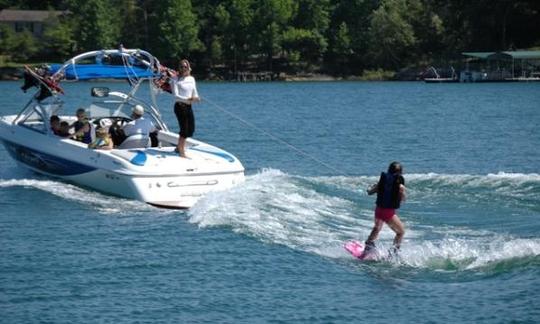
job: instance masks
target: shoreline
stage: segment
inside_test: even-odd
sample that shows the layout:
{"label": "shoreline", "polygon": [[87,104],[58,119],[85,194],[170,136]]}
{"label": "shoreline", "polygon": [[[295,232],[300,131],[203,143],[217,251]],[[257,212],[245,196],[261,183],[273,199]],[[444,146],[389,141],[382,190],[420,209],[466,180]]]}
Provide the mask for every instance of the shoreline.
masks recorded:
{"label": "shoreline", "polygon": [[[334,76],[326,74],[314,73],[287,74],[283,72],[278,73],[262,72],[244,72],[240,73],[235,77],[231,77],[219,76],[213,73],[202,75],[195,73],[195,77],[200,81],[221,82],[237,82],[241,83],[262,82],[320,82],[343,81],[418,81],[421,79],[413,78],[400,78],[397,74],[391,73],[383,73],[375,71],[377,73],[367,73],[361,76],[356,75],[342,76]],[[18,81],[23,79],[23,67],[0,67],[0,81]]]}

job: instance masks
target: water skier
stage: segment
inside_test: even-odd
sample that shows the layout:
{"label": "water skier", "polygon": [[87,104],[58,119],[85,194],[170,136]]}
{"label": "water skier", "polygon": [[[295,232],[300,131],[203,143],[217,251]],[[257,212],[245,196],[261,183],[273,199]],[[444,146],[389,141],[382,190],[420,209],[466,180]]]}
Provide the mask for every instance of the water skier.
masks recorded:
{"label": "water skier", "polygon": [[374,218],[375,224],[368,238],[365,242],[365,254],[375,249],[375,242],[382,228],[385,222],[396,234],[393,243],[392,253],[397,253],[400,248],[401,242],[405,232],[404,226],[397,214],[396,210],[400,208],[400,203],[406,200],[405,189],[405,181],[403,177],[403,168],[399,162],[393,162],[389,165],[387,173],[382,172],[379,181],[367,190],[368,196],[377,193],[376,207],[374,214]]}

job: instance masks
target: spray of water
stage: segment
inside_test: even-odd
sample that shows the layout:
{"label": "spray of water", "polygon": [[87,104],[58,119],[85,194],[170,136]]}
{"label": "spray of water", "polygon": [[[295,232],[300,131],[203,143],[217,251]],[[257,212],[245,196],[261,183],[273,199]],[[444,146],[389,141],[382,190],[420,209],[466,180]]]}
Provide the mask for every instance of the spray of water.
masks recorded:
{"label": "spray of water", "polygon": [[[378,179],[374,177],[363,176],[315,177],[305,177],[290,175],[278,170],[268,169],[247,177],[245,183],[226,191],[214,192],[207,195],[188,211],[188,221],[200,227],[224,227],[241,234],[251,236],[269,244],[276,244],[334,259],[347,260],[352,258],[343,248],[344,242],[351,239],[365,239],[370,232],[373,221],[373,198],[365,195],[364,189]],[[407,233],[399,258],[388,261],[400,265],[421,269],[448,271],[484,269],[516,259],[538,258],[540,254],[540,239],[536,237],[516,237],[504,232],[492,232],[479,226],[445,226],[430,223],[421,218],[406,219]],[[433,202],[453,200],[460,201],[470,199],[470,205],[483,200],[495,200],[501,204],[530,205],[529,211],[534,213],[538,209],[540,188],[540,175],[499,173],[487,175],[455,175],[417,174],[409,175],[409,204],[415,205],[415,201],[429,200]],[[0,180],[0,188],[18,187],[29,188],[42,191],[63,199],[86,205],[106,215],[128,215],[136,212],[168,213],[172,212],[159,210],[140,202],[101,194],[62,182],[27,178],[19,179]],[[378,243],[379,249],[384,253],[391,245],[393,234],[388,228],[381,233]]]}
{"label": "spray of water", "polygon": [[[369,234],[373,221],[373,199],[364,195],[363,188],[376,181],[376,177],[307,177],[292,176],[277,170],[265,170],[248,178],[245,184],[228,191],[209,194],[189,211],[189,221],[201,227],[216,226],[228,227],[236,232],[255,237],[272,244],[281,244],[297,250],[305,251],[336,259],[351,258],[343,249],[343,243],[350,239],[363,239]],[[505,233],[494,233],[481,228],[446,227],[442,229],[440,224],[424,224],[408,221],[407,235],[399,258],[388,260],[397,264],[418,268],[436,269],[443,271],[478,269],[513,258],[539,257],[540,253],[540,238],[514,238]],[[472,189],[482,199],[505,199],[519,192],[520,198],[534,196],[540,187],[540,177],[536,175],[501,174],[485,176],[463,175],[458,176],[429,174],[409,175],[410,183],[421,183],[411,188],[411,200],[421,200],[427,197],[432,200],[465,199]],[[393,232],[385,229],[380,236],[379,249],[385,251],[391,247]]]}

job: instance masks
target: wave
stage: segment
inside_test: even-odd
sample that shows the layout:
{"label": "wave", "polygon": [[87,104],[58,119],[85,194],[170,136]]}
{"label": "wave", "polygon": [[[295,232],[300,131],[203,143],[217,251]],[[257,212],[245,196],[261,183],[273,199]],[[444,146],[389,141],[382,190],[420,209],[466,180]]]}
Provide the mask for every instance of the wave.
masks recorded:
{"label": "wave", "polygon": [[[405,174],[409,202],[415,203],[419,202],[436,205],[451,202],[492,205],[499,206],[521,208],[540,213],[540,174],[532,173],[531,174],[500,172],[492,174],[482,175],[460,174],[439,174],[435,173],[419,174]],[[313,178],[324,183],[331,184],[351,190],[363,192],[367,187],[378,181],[378,177],[370,176],[358,176],[356,177],[325,177]]]}
{"label": "wave", "polygon": [[[278,244],[331,259],[347,261],[352,259],[342,247],[347,240],[367,238],[373,223],[373,197],[368,197],[363,190],[378,179],[370,176],[307,177],[291,175],[275,169],[268,169],[246,177],[245,183],[228,190],[208,194],[187,212],[188,221],[200,227],[226,227],[235,232],[254,237],[267,244]],[[535,237],[524,238],[486,230],[482,225],[454,226],[428,223],[421,218],[407,220],[407,232],[400,259],[396,265],[439,271],[489,271],[494,267],[502,267],[513,260],[537,260],[540,253],[540,240]],[[411,200],[470,200],[470,204],[478,204],[478,196],[488,201],[500,199],[505,204],[516,193],[521,194],[520,203],[527,200],[538,209],[539,199],[540,176],[536,174],[513,174],[503,173],[484,175],[442,175],[429,173],[406,175]],[[110,196],[63,182],[46,179],[23,179],[0,180],[0,188],[21,187],[36,189],[63,199],[88,206],[100,213],[108,215],[132,215],[136,212],[169,213],[176,211],[162,211],[141,202]],[[381,233],[377,243],[382,252],[391,246],[394,233],[385,228]],[[474,199],[466,195],[476,195]]]}
{"label": "wave", "polygon": [[540,175],[535,173],[529,174],[500,172],[495,174],[479,175],[457,174],[438,174],[434,173],[422,174],[413,174],[409,176],[409,182],[413,184],[412,189],[413,191],[424,195],[428,198],[445,197],[449,194],[452,196],[459,196],[469,200],[473,199],[478,200],[508,199],[515,200],[519,203],[528,202],[533,202],[538,203],[538,196],[540,192]]}
{"label": "wave", "polygon": [[89,206],[101,214],[114,215],[128,215],[133,213],[133,210],[143,211],[148,210],[153,210],[154,208],[138,201],[116,197],[89,190],[64,182],[51,180],[31,179],[10,179],[8,180],[0,179],[0,188],[18,187],[31,188],[39,190],[53,195],[66,200]]}
{"label": "wave", "polygon": [[486,237],[480,238],[466,238],[458,236],[436,240],[417,242],[413,242],[409,244],[401,251],[399,263],[417,268],[423,267],[436,270],[446,271],[469,270],[480,270],[486,272],[490,271],[507,263],[508,267],[503,268],[511,268],[511,263],[529,259],[530,260],[540,257],[540,239],[532,238],[515,238],[502,235],[493,234]]}
{"label": "wave", "polygon": [[[188,213],[189,221],[201,227],[218,226],[230,228],[235,232],[254,237],[266,243],[284,245],[296,250],[312,253],[334,259],[351,258],[342,247],[346,240],[368,237],[373,221],[373,199],[364,193],[365,188],[376,181],[378,177],[359,176],[353,177],[305,177],[290,175],[278,170],[268,169],[247,177],[244,184],[227,191],[210,193],[193,207]],[[481,226],[469,228],[424,224],[410,221],[399,264],[407,266],[445,271],[481,270],[493,263],[502,262],[514,258],[537,258],[540,253],[540,240],[535,238],[526,239],[512,238],[485,230]],[[472,191],[481,193],[487,201],[500,196],[504,197],[519,192],[538,205],[537,193],[540,187],[540,175],[499,173],[491,175],[459,175],[413,174],[407,176],[408,184],[413,199],[424,199],[439,195],[447,201],[450,195],[457,195],[460,200]],[[382,230],[379,241],[380,249],[385,250],[391,246],[394,233],[389,230]],[[450,188],[458,193],[449,194]],[[470,200],[477,203],[477,197]]]}

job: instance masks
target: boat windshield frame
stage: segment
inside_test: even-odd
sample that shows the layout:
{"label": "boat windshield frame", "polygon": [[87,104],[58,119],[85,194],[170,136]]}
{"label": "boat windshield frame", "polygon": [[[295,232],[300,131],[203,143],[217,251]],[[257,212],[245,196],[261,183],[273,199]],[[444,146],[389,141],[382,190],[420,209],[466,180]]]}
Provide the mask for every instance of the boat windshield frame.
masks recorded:
{"label": "boat windshield frame", "polygon": [[[170,131],[163,120],[158,107],[156,98],[156,94],[161,91],[155,85],[154,81],[162,76],[159,73],[161,67],[158,59],[146,51],[138,49],[126,49],[122,48],[115,49],[92,51],[80,54],[64,62],[60,67],[49,79],[57,81],[55,82],[66,81],[76,82],[81,80],[77,78],[73,80],[69,80],[65,78],[65,72],[70,67],[75,67],[79,62],[93,58],[98,61],[105,57],[117,56],[121,57],[123,61],[136,61],[137,64],[146,66],[147,70],[153,73],[149,75],[133,77],[126,71],[126,76],[130,82],[131,90],[127,93],[116,91],[111,91],[106,94],[102,100],[107,100],[108,96],[119,100],[117,109],[110,117],[118,116],[122,115],[122,109],[126,106],[142,105],[145,109],[145,113],[150,115],[158,128],[164,131]],[[42,100],[38,100],[39,93],[43,90],[39,87],[34,95],[19,113],[13,121],[14,124],[24,123],[33,113],[38,112],[43,120],[46,128],[45,131],[49,128],[49,119],[51,115],[60,110],[64,102],[59,97],[60,93],[51,88],[51,85],[42,80],[38,80],[41,87],[46,87],[51,93],[50,97]],[[135,96],[139,89],[147,81],[149,88],[150,102],[144,100]],[[35,108],[49,105],[59,107],[54,111],[42,110]],[[96,79],[103,80],[118,79],[118,77],[106,77],[100,76]],[[108,65],[102,65],[105,70]],[[124,110],[123,114],[129,116]]]}

